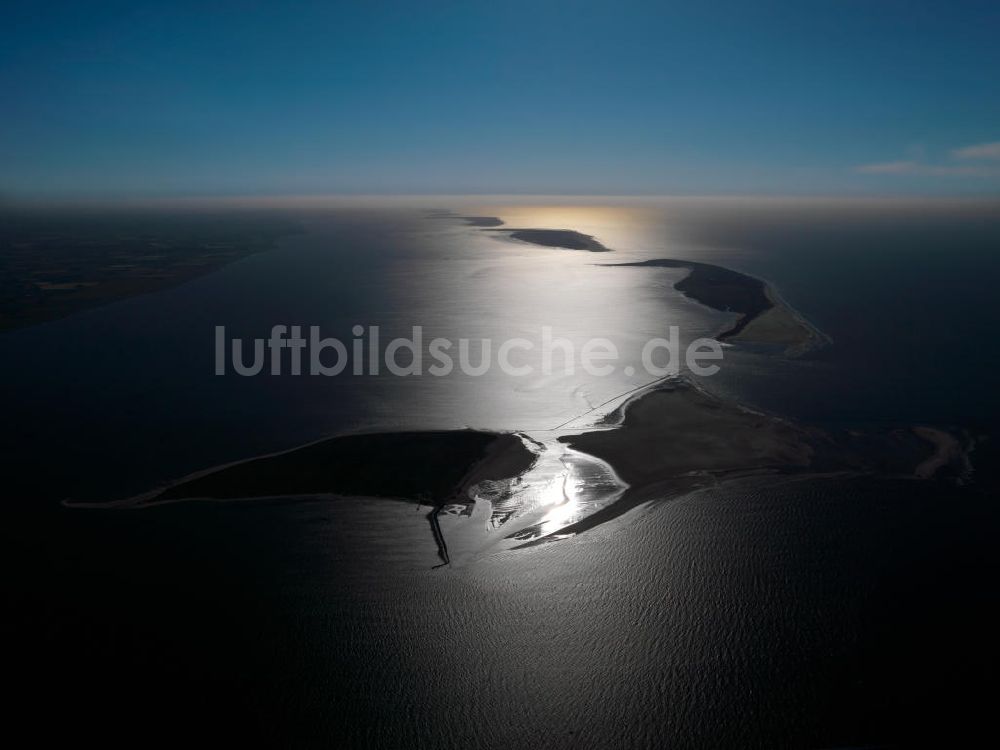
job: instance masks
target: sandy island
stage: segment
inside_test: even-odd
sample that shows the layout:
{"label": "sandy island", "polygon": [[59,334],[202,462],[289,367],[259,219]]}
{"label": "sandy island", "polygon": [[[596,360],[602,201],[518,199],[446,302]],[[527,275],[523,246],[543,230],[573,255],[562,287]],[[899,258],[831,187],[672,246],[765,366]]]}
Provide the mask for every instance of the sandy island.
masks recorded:
{"label": "sandy island", "polygon": [[829,342],[829,338],[809,323],[796,311],[786,304],[766,281],[719,266],[699,262],[673,259],[658,259],[641,262],[605,264],[609,266],[683,268],[691,272],[673,287],[696,302],[719,311],[737,313],[739,317],[734,324],[717,334],[716,338],[721,341],[735,341],[779,347],[789,356],[797,356]]}
{"label": "sandy island", "polygon": [[617,502],[528,545],[542,543],[596,527],[648,501],[670,499],[700,487],[757,475],[816,476],[858,474],[929,479],[946,467],[960,474],[968,466],[965,451],[956,450],[957,442],[941,431],[924,428],[901,428],[875,433],[850,432],[832,433],[727,403],[688,383],[661,386],[632,398],[608,418],[614,426],[558,438],[572,448],[607,461],[630,487]]}

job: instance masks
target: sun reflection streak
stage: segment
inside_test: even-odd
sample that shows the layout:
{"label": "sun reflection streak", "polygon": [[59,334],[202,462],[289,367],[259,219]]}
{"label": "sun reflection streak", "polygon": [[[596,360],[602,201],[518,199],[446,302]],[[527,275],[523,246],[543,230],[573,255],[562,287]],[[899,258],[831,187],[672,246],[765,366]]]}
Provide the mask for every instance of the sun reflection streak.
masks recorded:
{"label": "sun reflection streak", "polygon": [[564,471],[561,476],[554,479],[543,493],[541,499],[543,507],[551,508],[542,518],[539,523],[539,533],[543,535],[553,532],[575,519],[580,510],[578,497],[575,489],[578,483],[572,481],[573,472],[572,467],[564,462]]}

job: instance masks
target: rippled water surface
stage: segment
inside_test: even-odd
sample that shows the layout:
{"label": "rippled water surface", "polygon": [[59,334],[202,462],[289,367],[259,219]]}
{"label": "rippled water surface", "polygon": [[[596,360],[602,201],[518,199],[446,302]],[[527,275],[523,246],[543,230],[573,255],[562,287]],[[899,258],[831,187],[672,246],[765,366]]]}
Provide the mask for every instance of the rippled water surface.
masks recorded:
{"label": "rippled water surface", "polygon": [[[122,731],[181,726],[179,715],[202,721],[206,739],[286,741],[296,746],[585,747],[818,747],[903,745],[980,722],[996,657],[996,504],[986,476],[993,443],[980,439],[980,482],[969,488],[894,480],[735,483],[640,507],[610,523],[556,544],[523,546],[613,501],[623,489],[611,466],[558,444],[561,429],[592,426],[620,394],[653,379],[641,374],[453,377],[214,377],[213,326],[225,325],[231,336],[264,336],[272,324],[316,325],[348,341],[352,325],[380,325],[386,338],[423,325],[427,337],[535,337],[545,325],[577,344],[594,335],[614,340],[625,364],[636,363],[643,342],[677,324],[688,338],[709,335],[729,319],[675,293],[679,270],[605,267],[600,263],[670,257],[714,262],[767,278],[792,305],[834,338],[829,350],[796,362],[729,348],[722,372],[701,385],[725,397],[827,426],[927,423],[991,435],[999,416],[996,388],[1000,222],[989,213],[693,201],[632,205],[540,206],[485,199],[452,207],[459,213],[499,216],[508,226],[570,229],[593,235],[614,253],[572,252],[528,245],[411,208],[295,210],[303,230],[276,248],[175,288],[0,336],[15,357],[5,370],[3,449],[17,521],[10,541],[31,573],[13,609],[42,665],[21,683],[24,693],[51,699],[55,673],[75,726],[105,730],[109,707]],[[354,429],[465,427],[521,431],[536,444],[540,460],[519,482],[477,486],[473,512],[442,517],[454,564],[440,569],[424,508],[382,500],[187,504],[130,512],[64,510],[54,500],[120,498],[199,469]],[[113,687],[93,691],[95,673]]]}

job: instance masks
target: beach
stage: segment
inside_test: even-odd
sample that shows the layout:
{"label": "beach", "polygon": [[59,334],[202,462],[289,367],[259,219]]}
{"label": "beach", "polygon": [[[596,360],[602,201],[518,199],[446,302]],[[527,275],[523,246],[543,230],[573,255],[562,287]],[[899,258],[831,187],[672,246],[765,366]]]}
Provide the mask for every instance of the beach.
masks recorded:
{"label": "beach", "polygon": [[609,265],[663,268],[687,268],[690,272],[686,277],[674,284],[674,288],[698,302],[716,310],[735,313],[739,316],[734,324],[716,334],[718,340],[776,347],[789,356],[797,356],[829,343],[829,338],[805,320],[800,314],[785,303],[768,282],[723,267],[693,261],[670,259],[658,259],[635,263],[611,264]]}

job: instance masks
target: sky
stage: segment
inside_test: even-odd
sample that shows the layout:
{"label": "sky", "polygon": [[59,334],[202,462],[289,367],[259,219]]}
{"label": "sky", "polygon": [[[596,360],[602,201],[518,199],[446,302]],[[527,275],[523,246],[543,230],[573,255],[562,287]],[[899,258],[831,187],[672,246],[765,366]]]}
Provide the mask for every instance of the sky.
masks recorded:
{"label": "sky", "polygon": [[0,193],[17,196],[122,196],[458,193],[604,194],[845,194],[1000,195],[1000,4],[996,2],[903,2],[899,0],[644,2],[621,0],[454,2],[183,2],[25,2],[6,0],[0,6]]}

